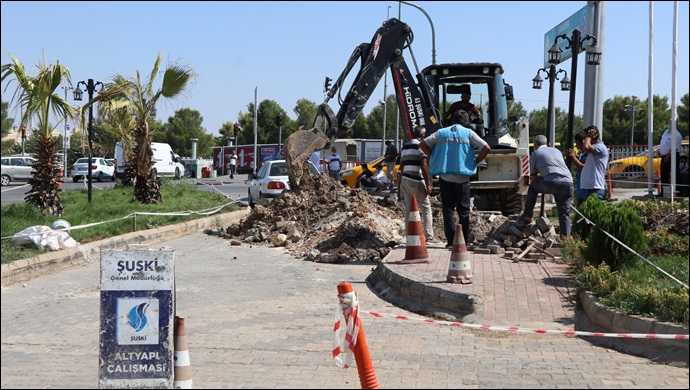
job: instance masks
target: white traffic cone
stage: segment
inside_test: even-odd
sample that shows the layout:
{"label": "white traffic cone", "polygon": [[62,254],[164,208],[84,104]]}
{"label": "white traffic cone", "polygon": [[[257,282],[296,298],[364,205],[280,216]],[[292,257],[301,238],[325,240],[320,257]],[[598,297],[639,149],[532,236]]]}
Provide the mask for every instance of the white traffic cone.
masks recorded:
{"label": "white traffic cone", "polygon": [[471,264],[471,256],[467,250],[461,224],[457,224],[455,234],[451,255],[447,277],[447,282],[452,283],[471,284],[473,275]]}
{"label": "white traffic cone", "polygon": [[190,360],[189,356],[186,336],[184,322],[184,318],[175,315],[175,323],[174,356],[174,380],[173,387],[176,389],[192,389],[192,384]]}

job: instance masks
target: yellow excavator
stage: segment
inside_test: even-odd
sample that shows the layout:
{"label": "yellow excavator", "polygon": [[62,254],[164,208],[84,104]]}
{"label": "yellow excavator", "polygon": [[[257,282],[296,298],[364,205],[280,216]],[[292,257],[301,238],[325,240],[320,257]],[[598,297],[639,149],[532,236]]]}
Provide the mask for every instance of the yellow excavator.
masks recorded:
{"label": "yellow excavator", "polygon": [[[402,132],[405,142],[411,139],[413,129],[418,125],[425,126],[428,135],[449,124],[449,119],[441,119],[441,113],[446,112],[452,103],[460,101],[462,92],[471,91],[472,102],[479,110],[480,116],[472,115],[472,127],[493,149],[487,157],[487,164],[472,177],[471,190],[475,200],[475,206],[480,210],[500,210],[506,215],[518,213],[522,210],[523,198],[526,193],[529,174],[529,124],[508,117],[507,101],[513,99],[512,87],[504,82],[503,75],[504,71],[501,64],[484,62],[432,64],[420,71],[415,67],[417,63],[410,48],[414,38],[412,30],[407,24],[395,18],[390,18],[378,29],[369,43],[363,43],[356,47],[341,74],[327,92],[325,101],[319,105],[313,128],[295,132],[285,141],[285,154],[289,169],[301,177],[307,158],[316,150],[321,150],[334,140],[348,133],[386,71],[390,70],[401,117]],[[346,95],[342,99],[343,83],[357,62],[361,62],[359,70]],[[403,54],[407,49],[417,72],[411,73]],[[340,107],[336,115],[328,103],[337,94]],[[299,187],[299,177],[290,177],[292,187]],[[510,135],[512,128],[514,133],[519,133],[517,139]]]}

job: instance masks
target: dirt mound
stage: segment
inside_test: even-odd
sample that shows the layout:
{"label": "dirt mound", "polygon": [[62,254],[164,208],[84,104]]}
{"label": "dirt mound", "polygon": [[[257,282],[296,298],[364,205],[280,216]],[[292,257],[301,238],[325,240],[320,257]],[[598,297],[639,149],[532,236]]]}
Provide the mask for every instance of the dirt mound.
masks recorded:
{"label": "dirt mound", "polygon": [[[247,218],[220,230],[218,236],[231,240],[235,246],[244,243],[285,247],[288,252],[296,257],[318,262],[379,261],[389,253],[392,247],[405,243],[404,230],[405,216],[404,201],[398,200],[395,192],[381,196],[374,196],[363,189],[352,189],[338,184],[325,174],[319,175],[303,175],[300,185],[284,192],[280,197],[257,204]],[[497,226],[505,222],[506,216],[472,212],[469,244],[477,237],[486,237]],[[446,242],[443,226],[440,195],[431,198],[435,235],[442,243]]]}
{"label": "dirt mound", "polygon": [[644,230],[653,234],[657,233],[660,229],[666,229],[670,232],[682,236],[688,236],[689,232],[690,221],[688,209],[678,209],[673,212],[662,214],[657,214],[647,217],[643,217],[642,219]]}
{"label": "dirt mound", "polygon": [[402,236],[404,220],[401,209],[389,208],[380,205],[379,201],[385,202],[372,196],[362,189],[350,189],[335,182],[326,175],[305,175],[298,188],[285,191],[281,196],[267,202],[256,205],[247,218],[220,231],[219,236],[223,238],[234,239],[247,243],[265,244],[285,247],[288,252],[298,257],[314,261],[333,262],[341,262],[362,260],[377,261],[385,257],[393,246],[405,242]]}

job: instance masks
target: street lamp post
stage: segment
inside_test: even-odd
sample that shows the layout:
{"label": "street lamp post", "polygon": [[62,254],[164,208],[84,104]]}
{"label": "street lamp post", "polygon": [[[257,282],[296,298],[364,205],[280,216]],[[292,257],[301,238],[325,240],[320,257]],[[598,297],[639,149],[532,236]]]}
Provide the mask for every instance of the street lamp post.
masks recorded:
{"label": "street lamp post", "polygon": [[[89,160],[88,169],[88,180],[87,184],[88,192],[88,202],[91,203],[92,197],[92,168],[93,164],[92,159],[93,129],[93,104],[89,104],[88,137],[88,162]],[[92,79],[88,79],[88,82],[81,81],[77,83],[77,86],[73,93],[75,101],[82,101],[83,92],[79,87],[80,85],[84,85],[88,93],[89,103],[92,101],[94,92],[98,87],[100,92],[104,86],[102,82],[96,82]]]}
{"label": "street lamp post", "polygon": [[436,60],[435,37],[435,32],[433,23],[430,17],[424,9],[423,9],[419,6],[413,3],[406,1],[400,1],[400,3],[404,4],[409,5],[419,10],[425,15],[429,22],[431,27],[432,37],[432,65],[436,65]]}
{"label": "street lamp post", "polygon": [[[67,132],[69,128],[67,121],[67,117],[65,117],[64,135],[63,144],[63,177],[67,177],[67,149],[69,145],[67,139]],[[60,87],[64,89],[65,101],[67,100],[67,91],[74,88],[70,86],[64,86]]]}
{"label": "street lamp post", "polygon": [[[564,39],[568,41],[568,45],[565,49],[571,49],[572,53],[572,61],[570,74],[572,78],[571,83],[569,102],[568,127],[566,137],[566,148],[571,148],[573,140],[573,130],[574,110],[576,91],[577,72],[578,56],[584,43],[589,40],[593,40],[592,44],[586,47],[586,60],[588,65],[599,65],[602,53],[598,49],[596,37],[589,35],[582,38],[579,29],[574,29],[570,39],[564,34],[556,36],[553,47],[549,51],[549,63],[554,64],[560,63],[562,50],[557,45],[559,39]],[[568,155],[566,161],[569,169],[573,163]],[[551,55],[552,49],[554,54],[552,59]]]}
{"label": "street lamp post", "polygon": [[554,91],[554,86],[555,80],[560,80],[557,75],[564,72],[564,76],[561,82],[561,90],[566,91],[570,90],[570,81],[565,70],[561,69],[557,70],[555,64],[551,64],[548,70],[545,68],[541,68],[537,71],[537,75],[532,80],[534,89],[541,89],[541,87],[543,80],[540,75],[541,71],[546,73],[546,79],[549,80],[549,89],[547,121],[547,140],[549,146],[554,147],[555,145],[555,114]]}
{"label": "street lamp post", "polygon": [[282,129],[283,119],[281,115],[277,114],[276,120],[278,127],[279,132],[278,133],[278,138],[279,136],[278,143],[278,158],[282,158],[281,157],[282,154],[284,159],[284,155],[282,152]]}
{"label": "street lamp post", "polygon": [[637,108],[635,104],[636,96],[632,96],[632,105],[626,105],[625,107],[625,111],[631,111],[632,113],[631,125],[630,138],[630,146],[634,145],[634,137],[635,113],[637,110]]}
{"label": "street lamp post", "polygon": [[[555,80],[558,80],[558,74],[562,73],[566,74],[561,81],[561,90],[566,91],[570,89],[570,82],[567,76],[567,71],[560,69],[557,72],[555,64],[552,63],[548,70],[545,68],[540,68],[533,80],[533,89],[541,89],[541,87],[543,80],[540,75],[542,71],[546,73],[546,77],[549,81],[549,94],[548,101],[547,124],[547,144],[553,148],[555,145],[555,114],[554,91],[554,86]],[[540,215],[544,217],[545,203],[544,194],[542,192]],[[549,50],[549,55],[552,55],[552,49]]]}
{"label": "street lamp post", "polygon": [[[385,71],[384,76],[383,102],[382,104],[383,112],[383,122],[382,127],[383,125],[382,136],[382,151],[385,147],[386,133],[386,128],[387,106],[386,102],[387,86],[387,73]],[[389,18],[389,12],[392,5],[388,5],[387,12],[387,16],[386,20],[390,19]],[[395,143],[397,146],[397,137]]]}

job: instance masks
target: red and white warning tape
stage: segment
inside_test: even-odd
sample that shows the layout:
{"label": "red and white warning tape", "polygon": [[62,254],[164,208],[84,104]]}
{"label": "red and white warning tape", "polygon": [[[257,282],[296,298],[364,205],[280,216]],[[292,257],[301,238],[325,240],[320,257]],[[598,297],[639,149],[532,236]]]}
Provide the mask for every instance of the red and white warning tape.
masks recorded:
{"label": "red and white warning tape", "polygon": [[410,320],[431,323],[435,323],[453,326],[495,331],[504,331],[520,333],[555,334],[574,336],[585,336],[604,337],[625,338],[652,339],[667,339],[686,340],[690,339],[689,335],[685,334],[647,334],[625,333],[609,333],[591,332],[568,330],[553,330],[539,329],[523,328],[512,326],[508,327],[504,326],[498,326],[471,324],[459,322],[441,321],[425,318],[417,318],[399,315],[385,314],[374,311],[367,312],[374,317],[383,317],[394,318],[400,320]]}
{"label": "red and white warning tape", "polygon": [[[359,305],[357,296],[355,292],[350,292],[343,294],[338,294],[339,306],[336,315],[334,327],[334,347],[332,354],[338,367],[345,368],[352,366],[355,345],[357,340],[357,336],[361,325],[361,318],[359,314]],[[345,332],[345,336],[341,338],[340,331],[340,326],[342,321],[346,321]],[[341,357],[344,353],[344,359]]]}

